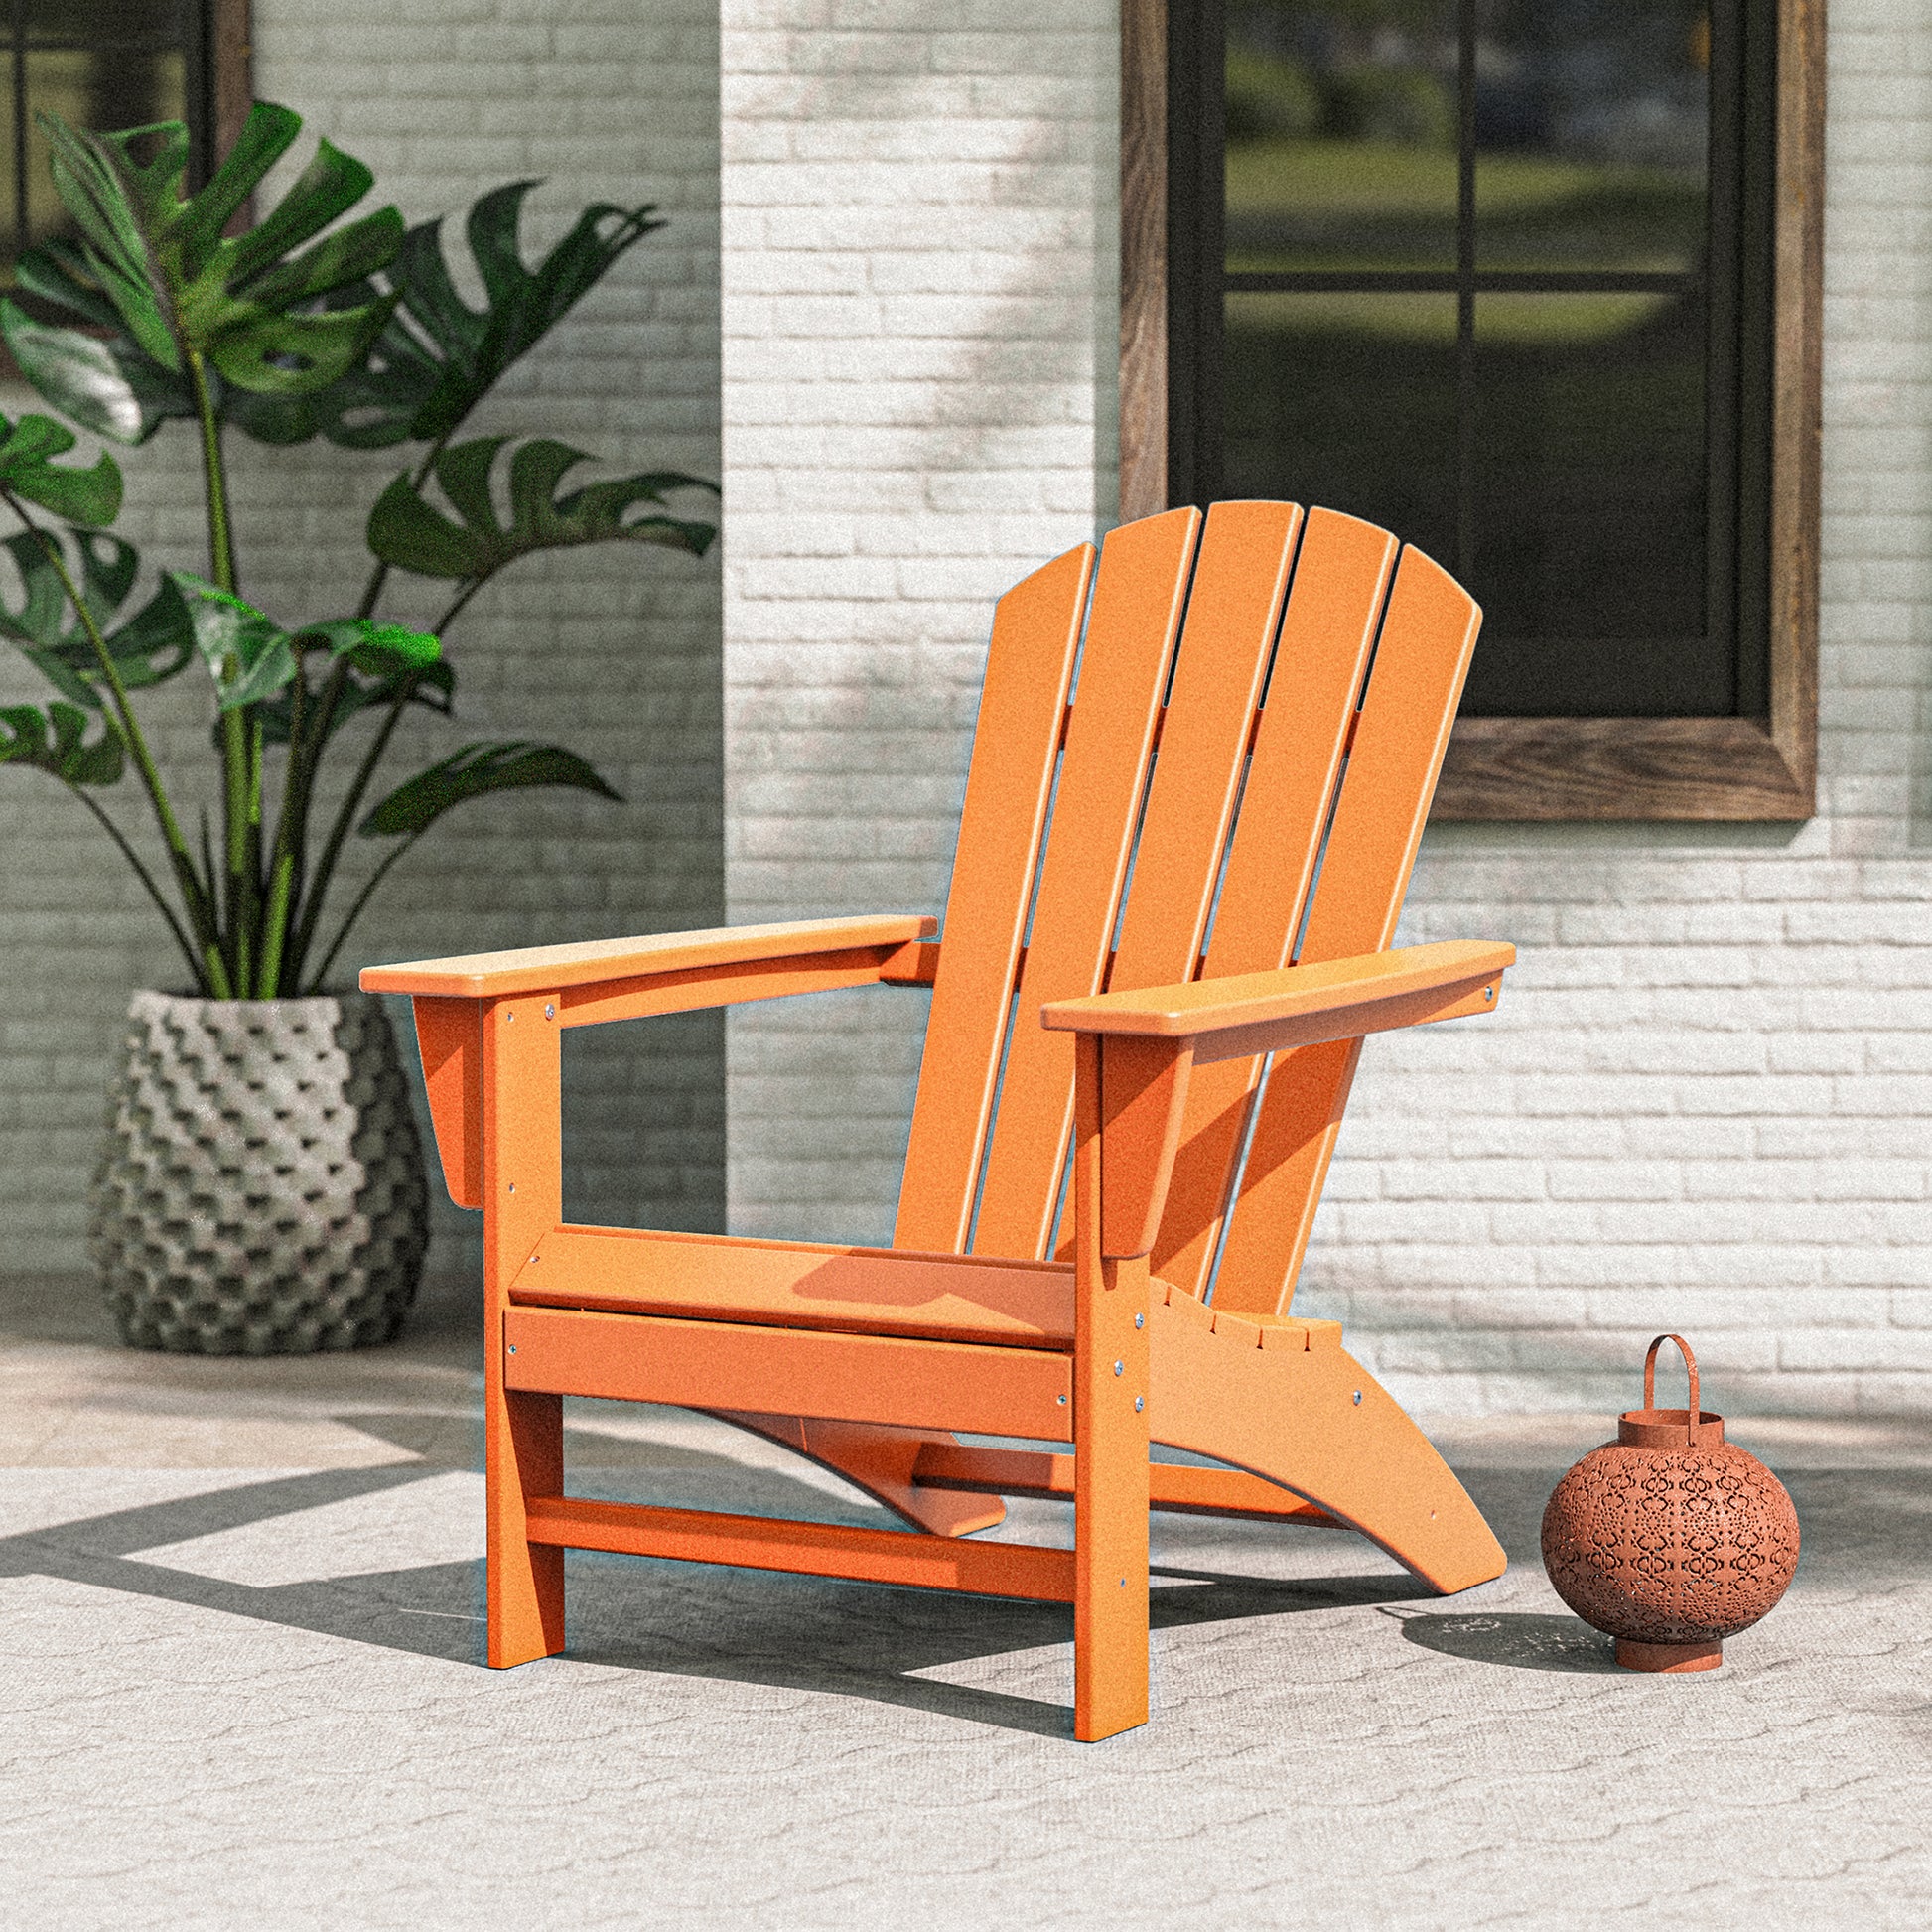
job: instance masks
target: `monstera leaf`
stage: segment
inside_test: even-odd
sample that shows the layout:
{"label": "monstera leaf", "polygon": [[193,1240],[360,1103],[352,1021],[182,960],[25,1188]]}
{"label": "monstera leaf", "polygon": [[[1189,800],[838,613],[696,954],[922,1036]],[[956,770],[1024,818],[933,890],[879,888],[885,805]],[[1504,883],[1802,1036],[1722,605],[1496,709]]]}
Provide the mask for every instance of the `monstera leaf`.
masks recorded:
{"label": "monstera leaf", "polygon": [[182,597],[191,621],[196,647],[214,679],[220,709],[224,712],[274,695],[294,680],[297,662],[292,637],[263,613],[240,598],[191,573],[173,570],[167,575]]}
{"label": "monstera leaf", "polygon": [[[321,732],[325,742],[362,712],[392,704],[397,698],[448,718],[454,710],[455,674],[447,660],[440,660],[425,669],[367,675],[351,668],[344,678],[331,714]],[[284,744],[290,741],[295,722],[292,693],[285,691],[262,703],[258,714],[266,744]]]}
{"label": "monstera leaf", "polygon": [[392,686],[403,679],[435,670],[442,648],[437,636],[364,619],[332,621],[289,632],[248,602],[189,572],[167,573],[186,608],[196,647],[214,679],[222,712],[275,699],[295,682],[300,658],[312,650],[346,662],[351,671]]}
{"label": "monstera leaf", "polygon": [[70,522],[98,526],[113,522],[121,505],[123,484],[120,470],[105,452],[91,468],[58,465],[52,460],[73,449],[76,439],[64,425],[33,412],[14,425],[0,415],[0,487]]}
{"label": "monstera leaf", "polygon": [[[78,132],[55,116],[40,117],[51,145],[54,185],[79,232],[79,242],[31,250],[18,271],[23,289],[75,315],[95,333],[38,323],[12,301],[0,302],[0,328],[24,372],[46,398],[84,426],[123,441],[139,442],[168,416],[193,414],[190,354],[217,373],[229,396],[256,397],[256,419],[291,429],[289,402],[326,388],[360,361],[397,300],[369,289],[368,278],[391,261],[404,236],[402,219],[393,207],[331,229],[373,184],[368,168],[323,141],[308,168],[261,222],[240,236],[224,237],[221,229],[297,138],[302,118],[286,108],[257,102],[238,140],[207,185],[190,199],[180,194],[190,155],[186,126],[178,121],[106,135]],[[363,293],[347,306],[329,306],[329,299],[346,289]]]}
{"label": "monstera leaf", "polygon": [[507,368],[547,334],[638,239],[664,225],[648,204],[629,210],[603,202],[585,208],[568,232],[533,269],[525,266],[518,241],[521,207],[535,180],[505,183],[474,203],[466,221],[467,243],[485,297],[483,310],[471,309],[458,292],[445,260],[440,218],[412,228],[382,279],[401,304],[374,342],[365,362],[316,402],[330,439],[352,447],[386,447],[406,440],[433,441],[450,436]]}
{"label": "monstera leaf", "polygon": [[[140,566],[134,546],[99,532],[70,529],[69,571],[97,627],[101,630],[123,686],[131,690],[159,683],[180,671],[194,656],[194,636],[178,591],[165,577],[153,598],[117,628],[111,626],[133,588]],[[12,638],[66,698],[88,709],[100,709],[102,700],[93,680],[100,674],[97,656],[43,546],[34,533],[22,532],[4,542],[22,586],[22,601],[15,607],[0,593],[0,633]]]}
{"label": "monstera leaf", "polygon": [[[545,337],[636,242],[663,225],[648,204],[628,210],[603,202],[585,208],[566,235],[533,267],[525,266],[518,240],[521,208],[534,180],[495,188],[473,205],[466,221],[467,241],[485,300],[480,311],[462,300],[446,262],[440,218],[410,228],[381,272],[319,291],[300,311],[311,321],[397,305],[335,382],[299,393],[259,394],[210,372],[210,387],[221,416],[260,442],[296,444],[322,433],[345,447],[373,448],[450,435],[509,366]],[[67,416],[116,440],[138,444],[169,418],[193,417],[193,399],[185,373],[144,350],[82,247],[56,239],[27,252],[17,267],[22,289],[74,317],[85,329],[39,321],[11,305],[0,305],[0,328],[40,392]]]}
{"label": "monstera leaf", "polygon": [[618,801],[621,797],[586,760],[563,748],[514,741],[470,744],[398,787],[366,815],[358,827],[360,837],[418,836],[446,812],[469,799],[502,791],[533,786],[561,786],[584,790]]}
{"label": "monstera leaf", "polygon": [[123,769],[123,743],[111,721],[103,721],[102,733],[90,742],[85,741],[86,713],[70,704],[55,701],[46,709],[29,705],[0,708],[0,761],[42,769],[73,786],[101,786],[117,782]]}
{"label": "monstera leaf", "polygon": [[491,470],[507,439],[493,436],[450,447],[436,459],[435,476],[456,517],[437,509],[406,475],[395,479],[372,507],[366,535],[370,548],[384,563],[430,577],[483,581],[517,558],[535,551],[609,541],[629,541],[678,548],[702,556],[716,534],[714,526],[659,514],[629,515],[636,504],[662,505],[667,489],[714,487],[682,473],[656,472],[592,484],[559,498],[555,490],[569,471],[590,459],[583,453],[548,439],[532,439],[516,447],[508,470],[509,524],[499,522],[491,490]]}

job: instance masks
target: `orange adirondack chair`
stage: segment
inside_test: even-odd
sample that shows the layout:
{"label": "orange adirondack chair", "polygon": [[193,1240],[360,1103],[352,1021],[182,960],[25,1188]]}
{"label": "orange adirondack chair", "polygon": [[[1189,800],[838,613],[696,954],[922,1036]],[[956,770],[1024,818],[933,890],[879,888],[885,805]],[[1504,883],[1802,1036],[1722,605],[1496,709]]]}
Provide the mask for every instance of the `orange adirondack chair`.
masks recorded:
{"label": "orange adirondack chair", "polygon": [[[1500,1575],[1505,1556],[1462,1488],[1413,1422],[1340,1346],[1339,1325],[1286,1312],[1364,1034],[1494,1009],[1510,945],[1460,942],[1389,949],[1480,618],[1469,597],[1426,556],[1352,517],[1267,501],[1147,518],[1046,564],[999,602],[942,938],[918,915],[844,918],[530,949],[369,969],[364,988],[410,995],[449,1192],[485,1215],[488,1663],[501,1668],[560,1651],[565,1642],[563,1550],[589,1548],[1073,1603],[1077,1737],[1113,1735],[1148,1717],[1149,1507],[1353,1527],[1445,1593]],[[894,1247],[874,1249],[568,1225],[561,1221],[560,1032],[570,1027],[877,982],[933,989]],[[563,1492],[562,1395],[660,1401],[720,1415],[837,1470],[898,1514],[913,1534],[573,1499]],[[1074,1499],[1072,1550],[964,1539],[1004,1517],[1003,1494]],[[964,1446],[952,1432],[1070,1444],[1072,1455]],[[1196,1452],[1225,1467],[1151,1463],[1152,1443]]]}

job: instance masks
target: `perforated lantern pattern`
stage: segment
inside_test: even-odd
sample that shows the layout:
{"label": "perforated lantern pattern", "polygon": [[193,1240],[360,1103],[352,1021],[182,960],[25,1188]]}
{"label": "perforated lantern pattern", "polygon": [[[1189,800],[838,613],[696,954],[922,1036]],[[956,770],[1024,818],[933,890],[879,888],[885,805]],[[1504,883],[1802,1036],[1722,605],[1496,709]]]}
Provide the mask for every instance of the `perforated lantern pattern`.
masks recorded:
{"label": "perforated lantern pattern", "polygon": [[1774,1607],[1790,1581],[1798,1553],[1797,1521],[1788,1495],[1758,1460],[1732,1446],[1679,1453],[1606,1444],[1572,1469],[1552,1497],[1544,1529],[1544,1558],[1553,1585],[1564,1601],[1587,1622],[1614,1635],[1640,1642],[1678,1644],[1720,1641],[1752,1625]]}
{"label": "perforated lantern pattern", "polygon": [[[1695,1364],[1690,1352],[1692,1405],[1686,1412],[1654,1409],[1654,1365],[1660,1336],[1646,1361],[1646,1408],[1619,1418],[1619,1441],[1595,1449],[1569,1471],[1550,1498],[1542,1525],[1542,1552],[1552,1586],[1576,1615],[1619,1639],[1619,1660],[1641,1669],[1707,1668],[1719,1661],[1721,1643],[1758,1621],[1778,1602],[1793,1577],[1799,1553],[1799,1527],[1793,1502],[1775,1476],[1752,1455],[1723,1441],[1723,1419],[1698,1410]],[[1647,1659],[1631,1645],[1687,1652],[1674,1661]]]}

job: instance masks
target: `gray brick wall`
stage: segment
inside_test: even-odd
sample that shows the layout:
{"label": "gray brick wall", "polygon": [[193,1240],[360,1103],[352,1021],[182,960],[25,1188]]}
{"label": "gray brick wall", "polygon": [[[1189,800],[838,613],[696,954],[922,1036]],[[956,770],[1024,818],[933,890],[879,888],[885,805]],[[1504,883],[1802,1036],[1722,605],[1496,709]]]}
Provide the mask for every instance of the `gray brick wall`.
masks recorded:
{"label": "gray brick wall", "polygon": [[[724,0],[724,441],[732,508],[726,563],[727,863],[733,919],[938,905],[943,897],[992,598],[1047,555],[1089,535],[1110,496],[1113,212],[1116,41],[1109,10],[1088,0],[968,0],[940,11],[924,0]],[[733,1226],[741,1231],[860,1239],[888,1236],[923,1021],[923,994],[877,992],[751,1007],[732,1016],[729,1090]]]}
{"label": "gray brick wall", "polygon": [[[1700,1345],[1719,1406],[1881,1413],[1932,1409],[1932,404],[1926,308],[1932,269],[1932,23],[1912,0],[1835,0],[1831,22],[1821,815],[1807,827],[1449,827],[1428,837],[1405,937],[1513,937],[1525,954],[1497,1019],[1371,1045],[1303,1282],[1301,1307],[1348,1321],[1355,1345],[1403,1397],[1436,1411],[1625,1405],[1643,1340],[1668,1323]],[[991,599],[1034,564],[1104,523],[1110,495],[1115,8],[1093,0],[724,0],[725,454],[733,510],[725,584],[728,895],[734,918],[941,904]],[[730,1035],[731,1214],[744,1230],[876,1238],[889,1228],[924,996],[879,992],[744,1011]]]}
{"label": "gray brick wall", "polygon": [[[672,225],[641,244],[506,384],[475,430],[548,432],[622,468],[663,465],[718,476],[717,20],[704,0],[349,0],[323,13],[290,0],[255,0],[258,93],[297,107],[322,132],[375,167],[379,188],[412,219],[463,209],[481,189],[517,175],[546,176],[525,216],[528,245],[547,244],[588,200],[656,201]],[[447,821],[404,861],[345,955],[345,970],[377,959],[716,923],[722,916],[719,562],[618,547],[520,566],[477,600],[450,640],[464,685],[457,723],[418,732],[395,776],[473,737],[554,738],[589,755],[626,795],[621,807],[564,793],[485,801]],[[143,899],[78,808],[34,774],[0,773],[0,937],[8,960],[9,1006],[0,1028],[0,1227],[12,1267],[63,1271],[80,1266],[83,1202],[108,1059],[130,986],[173,982],[175,967]],[[570,1210],[594,1217],[704,1227],[722,1219],[722,1025],[703,1015],[571,1037]],[[274,613],[317,617],[350,609],[366,566],[359,522],[398,460],[315,447],[275,453],[237,439],[233,448],[244,590]],[[125,457],[131,502],[120,527],[155,559],[201,568],[193,454],[179,431]],[[193,761],[205,743],[206,697],[185,678],[151,707],[165,756]],[[473,1219],[442,1205],[433,1268],[458,1265]],[[41,695],[32,672],[6,661],[0,679],[6,699]],[[22,390],[0,403],[12,415],[32,402]]]}

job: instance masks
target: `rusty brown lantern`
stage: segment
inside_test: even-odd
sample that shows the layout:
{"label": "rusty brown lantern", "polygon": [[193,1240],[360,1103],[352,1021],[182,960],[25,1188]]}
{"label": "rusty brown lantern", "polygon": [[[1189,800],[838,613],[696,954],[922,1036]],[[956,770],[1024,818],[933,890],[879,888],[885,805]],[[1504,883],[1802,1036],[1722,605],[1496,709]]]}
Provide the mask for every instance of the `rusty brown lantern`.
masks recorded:
{"label": "rusty brown lantern", "polygon": [[[1799,1555],[1799,1526],[1791,1497],[1770,1470],[1743,1449],[1725,1443],[1723,1417],[1700,1410],[1698,1367],[1684,1338],[1669,1333],[1652,1340],[1644,1362],[1644,1408],[1619,1416],[1617,1441],[1590,1451],[1566,1474],[1550,1498],[1542,1524],[1542,1554],[1552,1586],[1575,1614],[1616,1639],[1616,1661],[1627,1669],[1658,1672],[1701,1671],[1721,1666],[1723,1641],[1758,1621],[1778,1602],[1792,1579]],[[1688,1410],[1658,1410],[1655,1405],[1656,1359],[1665,1340],[1678,1344],[1689,1374]]]}

